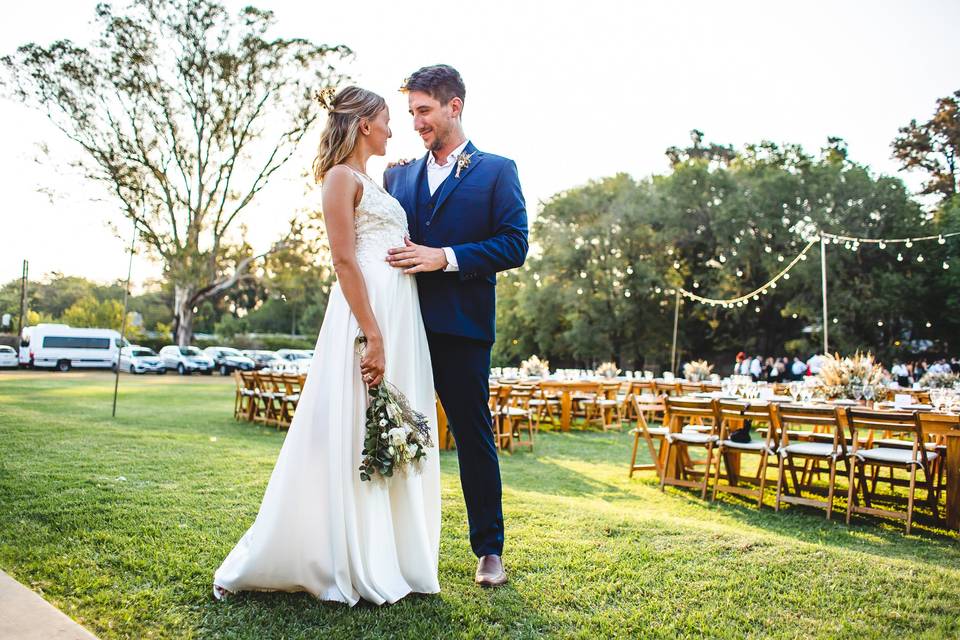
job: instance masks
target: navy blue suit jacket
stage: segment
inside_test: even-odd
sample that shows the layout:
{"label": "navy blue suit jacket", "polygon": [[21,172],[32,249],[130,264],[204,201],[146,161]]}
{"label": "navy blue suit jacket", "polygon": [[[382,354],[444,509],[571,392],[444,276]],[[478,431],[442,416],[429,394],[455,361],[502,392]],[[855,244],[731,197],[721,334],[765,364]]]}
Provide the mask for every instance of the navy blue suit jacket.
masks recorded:
{"label": "navy blue suit jacket", "polygon": [[528,229],[525,205],[515,163],[507,158],[479,151],[469,142],[463,154],[471,154],[469,165],[456,177],[456,166],[441,187],[432,211],[420,212],[427,220],[418,219],[418,189],[426,177],[427,155],[412,163],[389,168],[384,175],[384,186],[401,204],[406,212],[412,242],[434,248],[451,247],[457,259],[459,272],[436,271],[417,274],[422,316],[427,329],[434,332],[467,337],[491,343],[495,340],[495,289],[497,272],[518,267],[524,263],[528,248]]}

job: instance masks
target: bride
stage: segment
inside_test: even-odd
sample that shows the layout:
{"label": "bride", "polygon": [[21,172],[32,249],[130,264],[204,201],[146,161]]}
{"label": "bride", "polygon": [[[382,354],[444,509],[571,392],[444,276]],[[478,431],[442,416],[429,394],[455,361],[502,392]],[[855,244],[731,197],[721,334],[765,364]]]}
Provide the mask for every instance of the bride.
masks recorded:
{"label": "bride", "polygon": [[[385,262],[388,248],[403,245],[408,223],[402,206],[364,172],[371,155],[385,155],[390,130],[388,109],[383,98],[359,87],[346,87],[325,105],[329,113],[314,164],[315,178],[322,183],[323,212],[338,282],[332,289],[307,380],[254,523],[214,574],[214,595],[217,599],[241,591],[306,591],[321,599],[355,605],[361,598],[374,604],[392,603],[412,592],[436,594],[440,527],[439,459],[436,448],[429,451],[419,470],[402,473],[388,480],[360,481],[359,471],[364,435],[367,388],[387,379],[405,395],[413,408],[427,416],[437,443],[434,389],[429,352],[414,278]],[[355,353],[355,340],[361,331],[368,341],[362,357]]]}

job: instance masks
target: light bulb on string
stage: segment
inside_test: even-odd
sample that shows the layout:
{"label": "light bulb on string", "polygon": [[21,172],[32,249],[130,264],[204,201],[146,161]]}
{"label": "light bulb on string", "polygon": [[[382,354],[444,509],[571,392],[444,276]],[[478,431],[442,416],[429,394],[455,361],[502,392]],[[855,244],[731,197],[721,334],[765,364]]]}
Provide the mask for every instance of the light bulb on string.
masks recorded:
{"label": "light bulb on string", "polygon": [[902,253],[898,253],[897,256],[897,260],[898,262],[902,262],[903,261],[903,257]]}
{"label": "light bulb on string", "polygon": [[918,254],[916,260],[918,263],[922,263],[924,260],[924,258],[922,254]]}
{"label": "light bulb on string", "polygon": [[950,266],[948,262],[943,260],[942,267],[945,270],[949,269]]}
{"label": "light bulb on string", "polygon": [[941,234],[938,238],[938,244],[943,245],[946,243],[946,240]]}
{"label": "light bulb on string", "polygon": [[931,328],[932,326],[931,321],[930,323],[929,321],[925,323],[926,328]]}
{"label": "light bulb on string", "polygon": [[905,247],[910,248],[913,246],[913,243],[911,239],[907,239],[905,243]]}
{"label": "light bulb on string", "polygon": [[878,243],[878,245],[880,249],[885,249],[886,247],[886,243],[882,241]]}

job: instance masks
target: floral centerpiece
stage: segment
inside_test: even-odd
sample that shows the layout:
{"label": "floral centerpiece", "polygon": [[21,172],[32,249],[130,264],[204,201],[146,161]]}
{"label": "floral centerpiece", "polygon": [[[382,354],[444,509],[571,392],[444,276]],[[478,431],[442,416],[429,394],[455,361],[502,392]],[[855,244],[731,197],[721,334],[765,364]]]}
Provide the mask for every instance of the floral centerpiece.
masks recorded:
{"label": "floral centerpiece", "polygon": [[863,387],[871,387],[877,397],[888,378],[887,374],[871,353],[864,354],[858,350],[853,356],[843,357],[836,353],[832,358],[825,359],[816,378],[825,396],[832,399],[839,398],[851,398],[858,395],[855,388],[859,388],[861,396]]}
{"label": "floral centerpiece", "polygon": [[596,374],[601,377],[608,378],[615,378],[621,371],[614,362],[603,362],[596,370]]}
{"label": "floral centerpiece", "polygon": [[942,373],[937,372],[933,373],[928,373],[921,377],[919,381],[920,387],[931,388],[940,388],[953,389],[960,381],[960,375],[952,373]]}
{"label": "floral centerpiece", "polygon": [[713,365],[708,364],[706,360],[693,360],[683,365],[683,371],[685,379],[692,382],[698,382],[708,380],[713,370]]}
{"label": "floral centerpiece", "polygon": [[528,359],[521,362],[520,369],[522,375],[534,377],[547,377],[549,374],[549,362],[546,360],[540,360],[537,355],[531,355]]}
{"label": "floral centerpiece", "polygon": [[[432,446],[431,431],[426,415],[412,409],[403,393],[384,379],[381,383],[367,390],[371,400],[366,410],[364,443],[361,453],[362,458],[359,472],[361,481],[370,481],[376,473],[387,479],[415,463],[419,463],[426,457],[428,448]],[[357,351],[362,356],[367,339],[362,335],[357,338]]]}

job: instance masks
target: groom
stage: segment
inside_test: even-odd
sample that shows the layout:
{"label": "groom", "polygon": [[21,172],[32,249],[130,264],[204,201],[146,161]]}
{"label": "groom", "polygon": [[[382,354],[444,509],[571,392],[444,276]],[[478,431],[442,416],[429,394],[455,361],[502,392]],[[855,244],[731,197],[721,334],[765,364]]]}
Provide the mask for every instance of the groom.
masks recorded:
{"label": "groom", "polygon": [[414,125],[429,152],[421,159],[389,168],[384,175],[384,186],[406,210],[411,238],[402,246],[390,250],[387,260],[392,266],[417,276],[421,309],[431,354],[435,386],[457,445],[461,481],[468,514],[471,546],[479,561],[475,579],[482,586],[500,586],[508,580],[501,558],[504,540],[500,473],[488,403],[490,355],[495,338],[495,273],[523,265],[528,248],[526,209],[514,161],[479,151],[465,137],[461,120],[466,90],[460,74],[447,64],[420,68],[406,80],[402,90],[406,93]]}

